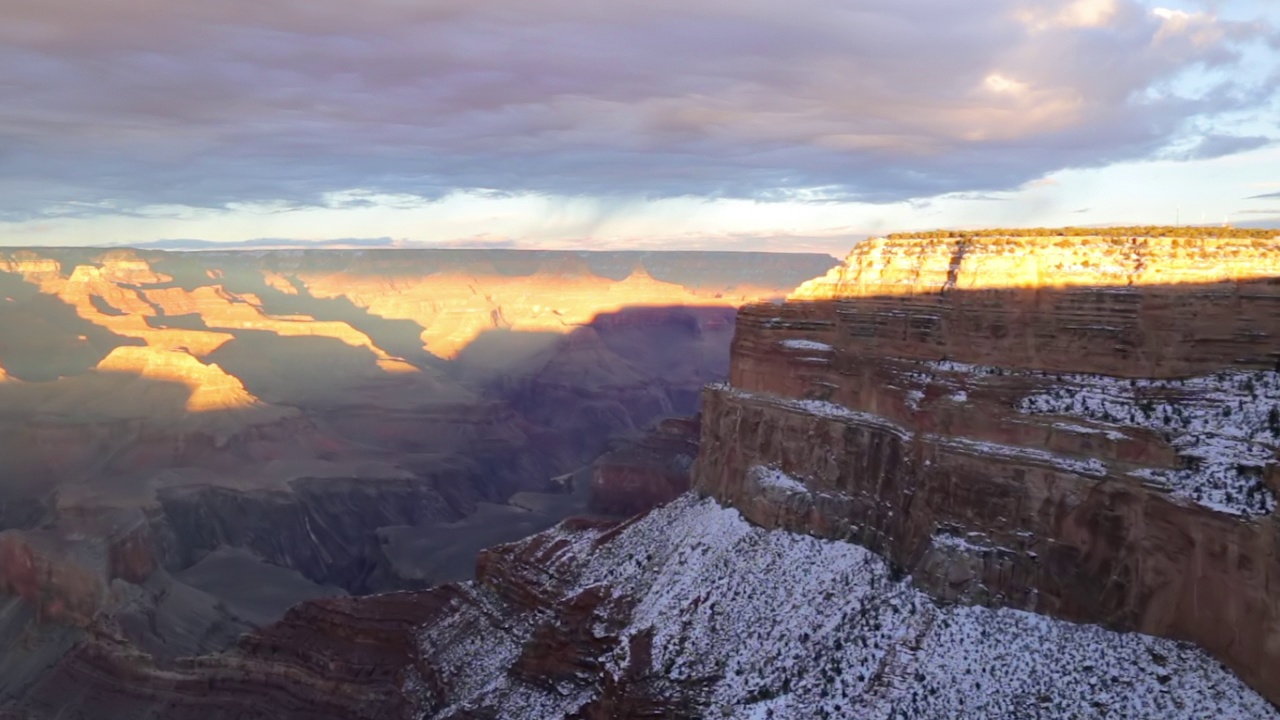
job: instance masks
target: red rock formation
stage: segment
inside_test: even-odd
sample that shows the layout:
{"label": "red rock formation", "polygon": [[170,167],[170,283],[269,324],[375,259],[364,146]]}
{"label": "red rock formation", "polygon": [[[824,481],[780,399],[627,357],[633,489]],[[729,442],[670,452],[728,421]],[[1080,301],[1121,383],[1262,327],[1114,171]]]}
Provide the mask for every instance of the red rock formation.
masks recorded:
{"label": "red rock formation", "polygon": [[676,418],[666,419],[636,439],[621,442],[620,446],[604,454],[593,463],[589,507],[595,513],[628,516],[643,512],[670,501],[689,489],[691,468],[697,453],[700,418]]}
{"label": "red rock formation", "polygon": [[253,718],[342,720],[416,717],[402,689],[410,682],[429,698],[431,692],[414,664],[413,628],[436,615],[456,594],[447,589],[428,593],[391,594],[356,600],[342,599],[306,603],[290,611],[280,622],[242,638],[237,648],[225,654],[180,661],[176,668],[158,668],[150,657],[132,648],[110,625],[97,625],[31,693],[22,708],[32,717],[52,717],[72,707],[80,717]]}
{"label": "red rock formation", "polygon": [[[297,572],[306,580],[358,592],[417,586],[398,575],[380,545],[378,528],[456,521],[484,502],[499,502],[594,459],[612,434],[645,426],[656,416],[692,412],[703,383],[724,377],[735,305],[781,294],[832,264],[822,256],[749,257],[718,254],[656,258],[652,275],[636,256],[472,252],[173,253],[83,249],[0,252],[0,524],[8,554],[0,565],[0,595],[16,595],[39,609],[31,633],[57,633],[56,623],[118,622],[131,641],[146,640],[171,657],[166,632],[188,647],[209,648],[232,624],[201,590],[165,585],[224,545]],[[188,615],[154,603],[199,605]]]}
{"label": "red rock formation", "polygon": [[0,531],[0,593],[20,597],[34,608],[38,622],[50,622],[81,626],[87,626],[100,607],[105,590],[100,574],[88,563],[71,555],[66,548],[57,547],[56,539],[40,534],[35,535],[13,530]]}
{"label": "red rock formation", "polygon": [[750,526],[733,510],[687,496],[618,526],[579,520],[481,555],[476,582],[419,592],[306,603],[271,627],[246,636],[231,653],[181,661],[176,668],[161,671],[101,626],[75,648],[35,692],[28,707],[47,717],[74,706],[83,717],[326,718],[549,718],[616,719],[774,716],[791,720],[844,715],[852,707],[891,717],[949,717],[969,707],[979,716],[1190,716],[1221,711],[1225,717],[1274,717],[1274,710],[1200,650],[1168,641],[1037,618],[1023,613],[933,603],[862,547]]}
{"label": "red rock formation", "polygon": [[[1232,502],[1201,502],[1196,487],[1172,487],[1149,478],[1187,475],[1215,456],[1192,453],[1172,423],[1138,414],[1109,418],[1109,395],[1126,407],[1209,408],[1213,417],[1258,411],[1255,383],[1271,384],[1280,353],[1280,247],[1276,240],[1081,238],[979,238],[868,241],[824,279],[804,285],[786,305],[743,308],[735,337],[730,385],[707,390],[695,485],[764,525],[857,542],[888,557],[938,597],[1026,609],[1059,617],[1192,641],[1209,650],[1274,702],[1280,701],[1280,601],[1272,590],[1280,572],[1274,498],[1276,437],[1199,424],[1203,439],[1247,437],[1259,464],[1228,469],[1241,483],[1225,490]],[[1224,372],[1243,384],[1224,389],[1194,378]],[[797,479],[799,487],[769,482],[769,467]],[[1056,410],[1034,410],[1036,398],[1050,398]],[[1248,511],[1240,491],[1258,499]]]}

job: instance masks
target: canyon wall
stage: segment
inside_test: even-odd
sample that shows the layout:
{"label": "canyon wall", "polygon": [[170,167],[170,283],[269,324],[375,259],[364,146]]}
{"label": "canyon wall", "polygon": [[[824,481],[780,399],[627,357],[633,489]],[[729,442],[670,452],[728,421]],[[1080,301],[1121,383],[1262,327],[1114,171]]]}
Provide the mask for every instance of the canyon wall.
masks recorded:
{"label": "canyon wall", "polygon": [[[31,684],[16,717],[53,717],[77,707],[85,718],[135,716],[234,718],[774,718],[1109,717],[1276,717],[1276,691],[1276,450],[1280,443],[1280,382],[1270,269],[1280,267],[1276,244],[1216,243],[1213,255],[1134,252],[1131,239],[876,240],[856,249],[842,268],[798,291],[792,302],[744,307],[735,332],[730,380],[705,389],[694,490],[717,501],[688,494],[622,523],[575,520],[480,555],[475,580],[424,591],[306,602],[225,653],[160,664],[99,616],[50,672]],[[615,487],[666,488],[665,468],[689,447],[677,424],[617,448],[598,465],[602,502]],[[1196,281],[1143,284],[1140,269],[1158,261]],[[1007,271],[974,278],[965,265],[989,260]],[[1037,283],[1014,281],[1028,264],[1043,267]]]}
{"label": "canyon wall", "polygon": [[874,553],[850,543],[762,529],[731,508],[689,495],[623,523],[575,521],[481,554],[475,580],[422,591],[307,602],[271,626],[247,635],[229,653],[183,660],[164,670],[105,628],[94,627],[30,693],[26,714],[13,717],[266,719],[344,718],[641,720],[647,718],[868,718],[1043,717],[1275,718],[1279,713],[1205,652],[1185,643],[1048,619],[1022,611],[937,603]]}
{"label": "canyon wall", "polygon": [[1280,701],[1280,527],[1275,516],[1280,431],[1280,241],[1257,239],[982,237],[873,240],[858,246],[841,267],[800,287],[784,305],[751,305],[740,311],[729,383],[705,391],[700,455],[694,485],[765,526],[855,542],[884,555],[938,599],[1028,610],[1056,617],[1195,642],[1211,652],[1275,703]]}
{"label": "canyon wall", "polygon": [[644,512],[670,501],[689,490],[691,466],[698,453],[700,418],[667,418],[639,436],[621,441],[593,463],[588,508],[597,513],[627,517]]}
{"label": "canyon wall", "polygon": [[[414,537],[417,551],[446,554],[469,529],[459,522],[484,508],[503,507],[514,494],[548,490],[547,479],[588,465],[615,435],[637,433],[659,418],[695,413],[701,386],[726,376],[736,306],[782,295],[835,263],[828,256],[715,253],[604,253],[469,251],[294,251],[186,253],[64,248],[0,251],[0,603],[16,602],[21,611],[0,613],[0,637],[24,637],[33,649],[63,647],[53,625],[80,632],[110,619],[124,642],[152,653],[163,668],[179,654],[220,650],[243,628],[269,621],[301,599],[430,585],[430,574],[403,575],[388,553],[388,534]],[[564,514],[585,504],[583,499],[549,504]],[[12,689],[0,682],[0,705]]]}

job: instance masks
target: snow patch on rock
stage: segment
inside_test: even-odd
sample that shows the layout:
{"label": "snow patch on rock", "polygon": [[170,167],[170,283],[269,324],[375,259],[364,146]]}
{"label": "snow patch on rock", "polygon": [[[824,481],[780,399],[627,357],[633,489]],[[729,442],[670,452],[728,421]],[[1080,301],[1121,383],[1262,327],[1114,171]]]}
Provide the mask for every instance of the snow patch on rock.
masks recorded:
{"label": "snow patch on rock", "polygon": [[[575,566],[564,599],[601,584],[636,601],[615,652],[604,660],[609,671],[620,678],[628,664],[628,637],[653,634],[651,670],[675,687],[698,687],[702,716],[739,719],[1030,717],[1280,718],[1280,713],[1204,652],[1185,643],[1064,622],[1014,610],[939,605],[893,572],[882,558],[857,545],[759,528],[714,501],[686,495],[625,528],[608,542],[596,543],[600,533],[558,531]],[[545,689],[488,673],[490,668],[511,666],[511,644],[479,641],[450,655],[474,676],[472,697],[498,704],[507,719],[563,717],[580,709],[591,697],[580,687]],[[436,717],[473,705],[456,703]]]}
{"label": "snow patch on rock", "polygon": [[1280,374],[1272,371],[1225,371],[1213,375],[1171,380],[1129,380],[1093,375],[1052,375],[1053,389],[1024,397],[1017,409],[1028,414],[1075,416],[1101,422],[1145,428],[1163,434],[1186,464],[1181,469],[1143,469],[1133,473],[1142,480],[1168,488],[1172,494],[1225,513],[1249,516],[1274,514],[1277,500],[1263,479],[1268,467],[1276,463],[1280,437]]}
{"label": "snow patch on rock", "polygon": [[780,345],[786,349],[828,352],[834,351],[832,346],[826,343],[803,339],[792,339],[781,340]]}
{"label": "snow patch on rock", "polygon": [[774,467],[762,466],[754,466],[749,470],[750,478],[762,489],[780,491],[785,494],[808,494],[810,491],[804,483]]}

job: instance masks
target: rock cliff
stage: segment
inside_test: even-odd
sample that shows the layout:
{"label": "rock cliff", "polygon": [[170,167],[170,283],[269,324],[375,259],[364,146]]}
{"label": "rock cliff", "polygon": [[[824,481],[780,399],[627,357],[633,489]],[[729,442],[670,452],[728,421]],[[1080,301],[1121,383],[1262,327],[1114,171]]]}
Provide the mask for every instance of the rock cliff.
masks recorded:
{"label": "rock cliff", "polygon": [[[743,302],[779,296],[835,263],[826,256],[597,254],[466,251],[168,253],[130,250],[44,249],[0,251],[0,609],[0,638],[21,637],[32,667],[52,665],[74,632],[144,650],[165,673],[177,656],[221,649],[241,630],[276,618],[290,605],[307,598],[428,586],[434,567],[470,566],[470,561],[408,563],[405,548],[441,555],[476,546],[468,537],[492,537],[488,524],[520,525],[533,514],[543,528],[584,505],[586,493],[540,503],[538,514],[508,502],[518,493],[546,490],[548,478],[587,466],[616,434],[638,433],[655,418],[695,412],[701,386],[727,375],[734,311]],[[22,683],[0,682],[0,702],[21,695]]]}
{"label": "rock cliff", "polygon": [[[670,718],[1276,717],[1275,625],[1277,448],[1280,444],[1280,384],[1276,369],[1280,247],[1246,238],[1158,248],[1134,238],[903,238],[860,245],[839,270],[800,289],[786,305],[751,305],[739,313],[729,382],[705,390],[694,492],[621,524],[577,520],[480,555],[475,581],[409,593],[305,603],[224,654],[158,667],[105,626],[93,625],[28,697],[40,717],[78,706],[86,718],[150,713],[165,717]],[[641,441],[656,456],[680,443]],[[629,465],[625,452],[600,466]]]}
{"label": "rock cliff", "polygon": [[685,495],[665,507],[622,524],[567,521],[555,529],[482,554],[475,581],[417,592],[305,603],[223,655],[180,661],[175,669],[160,670],[106,630],[93,629],[30,694],[33,717],[70,717],[261,718],[447,718],[625,720],[648,718],[927,718],[1126,717],[1263,719],[1280,715],[1204,652],[1186,643],[1058,621],[1018,610],[938,604],[873,552],[849,543],[763,529],[712,500]]}
{"label": "rock cliff", "polygon": [[697,454],[701,418],[667,418],[638,437],[622,440],[593,463],[589,502],[588,506],[592,511],[608,515],[629,516],[638,514],[671,501],[689,490],[692,464]]}
{"label": "rock cliff", "polygon": [[1250,238],[976,237],[873,240],[858,246],[840,268],[799,288],[785,305],[749,305],[739,315],[729,384],[708,388],[695,486],[766,527],[848,540],[880,553],[936,598],[1019,609],[1065,619],[1196,642],[1274,702],[1280,701],[1280,601],[1272,589],[1280,575],[1276,505],[1280,429],[1280,240]]}

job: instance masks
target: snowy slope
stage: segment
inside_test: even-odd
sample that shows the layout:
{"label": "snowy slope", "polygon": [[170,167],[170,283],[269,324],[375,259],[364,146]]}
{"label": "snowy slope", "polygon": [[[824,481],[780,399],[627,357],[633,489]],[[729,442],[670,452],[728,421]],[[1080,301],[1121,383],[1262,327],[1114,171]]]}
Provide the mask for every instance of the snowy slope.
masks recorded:
{"label": "snowy slope", "polygon": [[[607,673],[619,678],[631,662],[628,638],[653,633],[651,668],[667,680],[653,689],[697,698],[699,716],[715,718],[1024,718],[1049,717],[1186,718],[1280,718],[1280,714],[1207,654],[1188,644],[1061,622],[1020,611],[937,605],[905,579],[897,579],[883,560],[859,546],[764,529],[748,524],[737,511],[687,495],[600,543],[601,531],[549,530],[561,542],[545,587],[567,600],[600,590],[628,600],[619,630],[602,621],[597,634],[618,633],[621,638],[603,660]],[[464,708],[494,707],[501,718],[560,718],[575,712],[599,692],[598,684],[533,685],[508,672],[538,618],[514,618],[489,591],[476,587],[476,602],[421,635],[423,649],[441,663],[442,676],[462,680],[448,707],[430,717],[444,718]],[[459,637],[472,638],[456,647],[443,641]]]}

